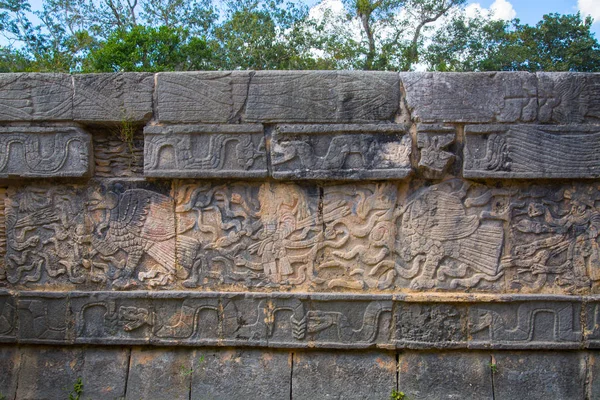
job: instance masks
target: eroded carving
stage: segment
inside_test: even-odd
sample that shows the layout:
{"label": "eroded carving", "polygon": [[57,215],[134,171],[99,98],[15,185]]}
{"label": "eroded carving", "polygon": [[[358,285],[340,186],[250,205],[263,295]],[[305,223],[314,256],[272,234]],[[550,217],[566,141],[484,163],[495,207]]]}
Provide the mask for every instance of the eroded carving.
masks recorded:
{"label": "eroded carving", "polygon": [[432,178],[439,178],[446,172],[450,165],[454,162],[455,156],[449,148],[455,141],[455,129],[451,127],[438,126],[420,125],[418,129],[417,138],[417,146],[420,150],[419,166],[425,177]]}

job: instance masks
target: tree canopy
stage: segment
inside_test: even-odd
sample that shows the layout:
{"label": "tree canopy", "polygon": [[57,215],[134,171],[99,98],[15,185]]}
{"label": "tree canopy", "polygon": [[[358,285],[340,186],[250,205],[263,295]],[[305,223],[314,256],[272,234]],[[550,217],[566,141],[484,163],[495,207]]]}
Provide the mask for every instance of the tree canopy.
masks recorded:
{"label": "tree canopy", "polygon": [[180,71],[190,70],[273,69],[330,69],[472,71],[600,71],[600,45],[591,30],[593,20],[577,15],[548,14],[535,25],[522,24],[518,19],[507,21],[496,20],[489,15],[466,15],[464,0],[325,0],[311,11],[298,1],[274,0],[230,0],[214,3],[209,0],[43,0],[42,10],[32,10],[29,0],[0,0],[0,72],[32,71],[59,72]]}

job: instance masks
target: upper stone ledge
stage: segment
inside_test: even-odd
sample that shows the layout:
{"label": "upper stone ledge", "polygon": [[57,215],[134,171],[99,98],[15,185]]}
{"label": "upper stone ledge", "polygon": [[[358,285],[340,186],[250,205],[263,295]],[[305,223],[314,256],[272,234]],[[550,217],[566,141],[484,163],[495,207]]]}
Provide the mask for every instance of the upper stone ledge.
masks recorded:
{"label": "upper stone ledge", "polygon": [[54,121],[73,120],[73,87],[71,75],[65,74],[17,73],[0,74],[0,121]]}
{"label": "upper stone ledge", "polygon": [[400,95],[398,74],[389,72],[335,71],[260,71],[253,76],[249,89],[245,117],[246,121],[275,123],[280,122],[320,123],[367,122],[393,120],[398,112]]}
{"label": "upper stone ledge", "polygon": [[424,122],[481,123],[500,122],[535,122],[537,115],[537,82],[536,75],[525,72],[493,72],[489,73],[399,73],[405,93],[407,106],[411,113],[413,120]]}

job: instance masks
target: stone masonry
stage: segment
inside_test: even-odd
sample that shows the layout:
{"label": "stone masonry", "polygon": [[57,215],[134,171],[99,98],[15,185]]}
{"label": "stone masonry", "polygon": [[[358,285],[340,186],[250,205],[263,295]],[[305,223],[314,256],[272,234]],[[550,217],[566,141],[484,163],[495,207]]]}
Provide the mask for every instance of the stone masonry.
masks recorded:
{"label": "stone masonry", "polygon": [[405,399],[600,399],[600,194],[600,74],[546,73],[414,73],[319,71],[219,72],[95,74],[0,74],[0,399],[66,399],[78,382],[84,385],[81,399],[388,399],[394,390],[405,393]]}

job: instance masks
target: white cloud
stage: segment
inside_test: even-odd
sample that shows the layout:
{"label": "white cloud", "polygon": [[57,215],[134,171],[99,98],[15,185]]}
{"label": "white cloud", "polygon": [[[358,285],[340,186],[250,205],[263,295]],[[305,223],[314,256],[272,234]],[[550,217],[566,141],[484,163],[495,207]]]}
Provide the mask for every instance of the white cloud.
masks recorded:
{"label": "white cloud", "polygon": [[584,16],[590,15],[594,19],[595,23],[600,23],[600,1],[596,0],[578,0],[578,7],[581,12]]}
{"label": "white cloud", "polygon": [[493,18],[500,20],[513,20],[516,16],[516,12],[513,7],[511,3],[506,0],[495,0],[493,4],[490,6],[490,10],[491,10],[493,14]]}
{"label": "white cloud", "polygon": [[[513,20],[516,16],[516,12],[510,2],[506,0],[496,0],[491,4],[489,9],[484,8],[478,3],[474,3],[470,4],[465,8],[465,12],[468,17],[472,18],[478,15],[487,16],[497,20]],[[596,0],[589,0],[592,1],[598,1]]]}

